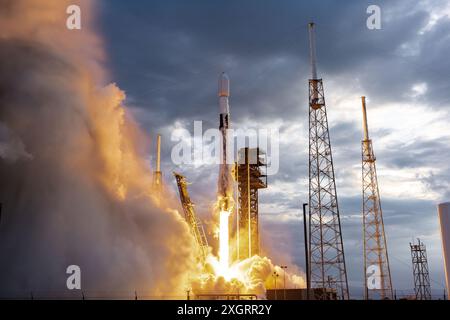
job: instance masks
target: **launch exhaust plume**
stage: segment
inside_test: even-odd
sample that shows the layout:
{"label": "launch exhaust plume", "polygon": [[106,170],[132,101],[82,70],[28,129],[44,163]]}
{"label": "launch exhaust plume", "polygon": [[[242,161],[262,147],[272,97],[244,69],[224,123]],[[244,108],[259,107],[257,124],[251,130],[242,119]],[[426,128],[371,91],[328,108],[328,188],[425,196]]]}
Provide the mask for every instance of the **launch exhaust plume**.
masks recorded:
{"label": "launch exhaust plume", "polygon": [[73,1],[55,0],[0,0],[0,181],[0,200],[3,204],[3,218],[0,227],[0,296],[5,297],[50,295],[60,296],[66,292],[67,266],[74,264],[81,267],[81,285],[84,293],[104,297],[120,296],[125,298],[137,292],[152,297],[184,295],[187,277],[195,273],[195,246],[186,224],[177,212],[166,204],[177,202],[170,194],[160,203],[152,199],[152,175],[144,160],[141,145],[147,142],[123,105],[125,94],[114,84],[107,84],[107,73],[102,67],[103,53],[100,39],[92,30],[92,20],[95,14],[92,1],[77,1],[83,12],[83,30],[69,30],[65,27],[66,9]]}

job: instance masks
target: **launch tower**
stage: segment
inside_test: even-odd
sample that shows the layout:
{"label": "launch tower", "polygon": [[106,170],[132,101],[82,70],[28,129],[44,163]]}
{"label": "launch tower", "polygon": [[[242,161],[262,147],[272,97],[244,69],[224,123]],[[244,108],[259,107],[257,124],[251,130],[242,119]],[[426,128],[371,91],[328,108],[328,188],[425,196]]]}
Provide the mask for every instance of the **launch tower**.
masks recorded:
{"label": "launch tower", "polygon": [[250,148],[246,147],[239,150],[238,157],[238,161],[235,165],[234,176],[238,186],[238,210],[236,240],[237,244],[236,249],[236,255],[239,261],[251,257],[260,253],[259,244],[258,197],[258,189],[267,188],[267,177],[261,169],[266,166],[264,155],[259,148]]}
{"label": "launch tower", "polygon": [[208,253],[208,244],[204,229],[202,224],[198,217],[197,217],[194,209],[194,205],[191,200],[189,194],[187,190],[187,182],[185,177],[175,172],[174,173],[179,191],[180,198],[185,218],[195,239],[197,244],[201,251],[203,262],[206,258]]}

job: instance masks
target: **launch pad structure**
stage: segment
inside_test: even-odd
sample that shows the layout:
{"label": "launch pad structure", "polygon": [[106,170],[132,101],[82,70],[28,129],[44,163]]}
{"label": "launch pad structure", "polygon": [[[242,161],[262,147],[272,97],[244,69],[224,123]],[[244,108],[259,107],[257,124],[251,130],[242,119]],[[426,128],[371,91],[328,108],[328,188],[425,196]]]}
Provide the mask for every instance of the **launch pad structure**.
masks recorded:
{"label": "launch pad structure", "polygon": [[[227,148],[227,133],[230,123],[230,108],[229,104],[230,88],[230,81],[226,73],[220,73],[218,85],[219,109],[219,128],[221,132],[221,158],[218,182],[218,207],[220,211],[219,256],[221,267],[228,268],[230,255],[233,255],[233,260],[238,261],[249,258],[260,253],[260,243],[259,236],[258,189],[267,188],[267,176],[263,169],[267,166],[265,154],[259,147],[253,148],[246,147],[239,150],[233,166],[227,164],[233,160],[226,157],[232,155]],[[202,225],[195,213],[193,204],[188,193],[186,177],[174,172],[185,217],[188,224],[202,252],[204,260],[208,252],[208,242]],[[236,227],[232,235],[233,228],[229,228],[235,221],[229,219],[229,215],[233,211],[235,207],[237,213],[235,217]],[[234,182],[237,187],[237,207],[233,206],[235,202],[233,194]],[[233,236],[235,241],[235,250],[230,250],[229,243]],[[160,146],[160,138],[157,145]],[[158,146],[158,156],[160,151]]]}
{"label": "launch pad structure", "polygon": [[[348,282],[333,160],[323,82],[317,75],[314,23],[308,23],[310,50],[311,76],[309,83],[309,205],[307,256],[307,283],[306,297],[316,300],[349,299]],[[227,74],[223,73],[219,76],[218,94],[219,98],[219,128],[221,132],[221,158],[218,182],[218,201],[220,213],[219,257],[222,268],[228,268],[230,252],[235,261],[244,260],[260,254],[259,205],[259,189],[267,188],[267,175],[263,170],[267,166],[265,156],[259,147],[254,148],[246,147],[239,150],[232,170],[230,170],[227,146],[228,131],[230,124],[230,82]],[[368,131],[365,97],[362,97],[364,136],[362,142],[362,181],[364,248],[365,299],[393,299],[393,293],[377,178],[374,152]],[[187,183],[184,176],[174,173],[178,187],[185,217],[205,259],[208,252],[208,245],[203,226],[196,216],[193,205],[187,191]],[[232,237],[229,218],[236,200],[235,252],[231,252],[229,242]],[[369,269],[375,273],[376,285],[368,284]],[[237,195],[233,197],[232,190],[237,185]],[[160,136],[158,142],[158,158],[160,142]],[[309,297],[310,291],[314,296]]]}
{"label": "launch pad structure", "polygon": [[196,294],[195,296],[196,300],[257,300],[257,295],[255,294],[242,294],[238,293],[234,294],[216,293],[206,293],[204,294]]}
{"label": "launch pad structure", "polygon": [[[305,229],[307,252],[307,290],[291,292],[298,299],[304,292],[306,299],[318,300],[349,299],[348,282],[333,160],[323,82],[317,75],[314,23],[308,23],[310,50],[311,74],[309,81],[309,218]],[[231,253],[234,261],[241,261],[260,254],[259,205],[259,190],[267,187],[267,175],[263,170],[267,166],[265,155],[259,147],[253,148],[247,147],[239,149],[236,161],[231,169],[227,141],[230,124],[230,79],[223,72],[219,77],[218,95],[219,99],[219,128],[221,132],[221,158],[218,182],[218,207],[220,211],[219,256],[221,268],[228,268]],[[364,136],[362,142],[362,180],[363,210],[365,299],[393,299],[393,293],[380,200],[372,142],[369,138],[365,98],[362,96]],[[202,225],[195,213],[193,204],[187,190],[186,177],[174,172],[178,187],[185,218],[205,259],[209,251],[207,239]],[[375,269],[378,287],[368,283],[368,269]],[[213,299],[228,296],[218,293],[204,293],[201,298]],[[232,253],[229,245],[233,228],[228,228],[236,222],[234,237],[235,249]],[[229,218],[234,209],[237,213],[231,223]],[[160,154],[160,136],[158,136],[158,160]],[[158,161],[155,180],[160,169]],[[236,195],[232,195],[233,188],[238,191]],[[226,298],[235,299],[234,294]],[[278,290],[273,290],[274,295]]]}
{"label": "launch pad structure", "polygon": [[234,169],[234,178],[237,183],[238,195],[238,205],[236,227],[236,254],[237,260],[242,260],[260,254],[259,222],[258,203],[259,203],[258,194],[258,189],[267,188],[267,176],[262,170],[266,165],[265,154],[258,148],[252,148],[246,147],[239,150],[238,155],[238,160],[235,164]]}
{"label": "launch pad structure", "polygon": [[208,244],[204,229],[200,219],[197,216],[194,209],[194,205],[191,200],[187,188],[188,183],[184,176],[178,173],[174,172],[174,175],[176,179],[182,206],[186,221],[188,224],[197,244],[201,251],[203,261],[205,261],[208,253]]}

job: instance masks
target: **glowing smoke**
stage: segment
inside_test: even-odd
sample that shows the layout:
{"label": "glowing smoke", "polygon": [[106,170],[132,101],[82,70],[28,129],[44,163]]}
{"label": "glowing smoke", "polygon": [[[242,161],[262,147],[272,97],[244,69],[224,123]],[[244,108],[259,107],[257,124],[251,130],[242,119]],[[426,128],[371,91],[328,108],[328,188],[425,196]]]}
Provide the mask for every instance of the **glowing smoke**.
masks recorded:
{"label": "glowing smoke", "polygon": [[[136,289],[140,296],[183,297],[190,281],[194,292],[256,293],[262,297],[266,287],[274,287],[273,271],[279,274],[279,289],[284,278],[283,271],[268,259],[256,256],[232,265],[228,270],[230,282],[216,273],[219,262],[215,257],[210,256],[205,271],[199,278],[194,241],[183,218],[166,204],[179,202],[168,193],[162,202],[154,201],[151,172],[144,160],[148,143],[122,104],[126,96],[115,84],[109,84],[107,72],[102,68],[104,57],[100,40],[92,30],[93,9],[90,1],[76,1],[82,8],[82,31],[70,31],[65,28],[66,8],[73,1],[57,0],[0,0],[0,201],[3,205],[3,213],[0,225],[0,297],[27,296],[60,296],[66,293],[66,266],[73,264],[80,265],[82,272],[82,289],[87,297],[131,297]],[[301,277],[287,274],[286,287],[300,287],[305,286]]]}
{"label": "glowing smoke", "polygon": [[82,288],[85,293],[107,297],[119,295],[130,296],[135,290],[148,295],[183,295],[189,275],[195,274],[194,265],[193,242],[186,225],[178,214],[172,210],[158,207],[152,199],[150,168],[146,167],[142,146],[145,140],[122,104],[125,94],[113,84],[106,84],[107,77],[101,65],[103,54],[100,41],[91,30],[93,10],[90,1],[76,1],[82,8],[83,26],[82,31],[70,31],[65,28],[66,8],[73,1],[53,0],[0,0],[0,200],[3,204],[3,216],[0,226],[0,295],[5,296],[27,295],[33,291],[35,296],[66,293],[66,267],[71,264],[80,265],[82,272]]}
{"label": "glowing smoke", "polygon": [[[299,270],[293,269],[294,273],[290,272],[286,272],[278,266],[274,265],[270,259],[266,257],[254,256],[231,265],[226,275],[220,275],[221,268],[220,263],[215,257],[210,256],[208,262],[211,272],[205,274],[193,281],[192,286],[193,291],[197,294],[206,293],[222,294],[226,293],[231,294],[255,294],[260,298],[265,298],[265,290],[268,288],[275,288],[275,281],[277,281],[276,286],[279,289],[284,288],[284,284],[288,288],[304,288],[306,285],[303,278],[295,274]],[[277,280],[273,277],[274,273],[278,274]]]}

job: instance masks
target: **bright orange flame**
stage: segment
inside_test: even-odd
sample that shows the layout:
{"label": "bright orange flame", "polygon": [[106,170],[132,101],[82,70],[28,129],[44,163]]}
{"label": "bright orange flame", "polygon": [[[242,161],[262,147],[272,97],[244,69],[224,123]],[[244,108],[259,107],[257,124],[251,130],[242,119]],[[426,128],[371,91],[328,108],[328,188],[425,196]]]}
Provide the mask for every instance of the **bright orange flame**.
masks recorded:
{"label": "bright orange flame", "polygon": [[[223,197],[219,197],[216,203],[215,209],[217,214],[216,227],[219,244],[217,256],[211,253],[207,256],[206,263],[202,273],[194,280],[190,282],[195,293],[249,293],[256,294],[261,297],[264,297],[266,288],[274,288],[273,275],[274,271],[283,276],[285,271],[277,266],[268,258],[255,255],[243,260],[231,261],[230,255],[231,247],[234,243],[230,241],[230,219],[233,209],[229,207]],[[304,282],[302,278],[294,274],[286,274],[286,285],[288,288],[299,287],[304,287]]]}
{"label": "bright orange flame", "polygon": [[214,235],[217,240],[218,237],[218,250],[216,255],[211,250],[208,255],[202,270],[198,277],[191,281],[193,292],[200,293],[214,294],[225,293],[232,294],[239,293],[243,294],[248,293],[256,294],[261,297],[264,297],[266,288],[274,288],[274,281],[273,276],[274,272],[283,275],[283,280],[286,279],[286,286],[291,288],[294,287],[303,287],[304,283],[302,278],[294,274],[285,274],[286,271],[277,266],[267,257],[255,255],[241,260],[238,258],[232,262],[230,255],[237,249],[234,247],[239,245],[238,239],[233,239],[237,241],[230,241],[232,237],[236,236],[234,228],[230,229],[228,228],[234,224],[230,224],[230,218],[237,218],[232,215],[234,206],[234,202],[232,188],[222,187],[226,194],[218,194],[217,200],[214,207]]}

